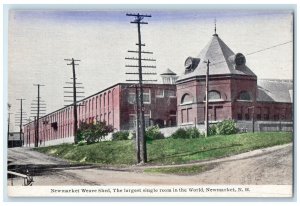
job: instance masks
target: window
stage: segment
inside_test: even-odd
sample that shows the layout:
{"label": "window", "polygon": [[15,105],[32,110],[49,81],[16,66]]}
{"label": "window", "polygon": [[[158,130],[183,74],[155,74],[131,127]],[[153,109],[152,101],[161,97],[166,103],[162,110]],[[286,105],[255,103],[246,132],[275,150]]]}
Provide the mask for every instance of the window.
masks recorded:
{"label": "window", "polygon": [[[212,90],[211,92],[210,90],[208,94],[209,100],[221,100],[221,96],[220,92],[219,92],[215,90]],[[204,99],[206,102],[206,97]]]}
{"label": "window", "polygon": [[186,109],[182,109],[181,112],[181,117],[182,119],[181,118],[182,121],[180,122],[184,123],[188,123],[192,121],[191,115],[192,113],[192,108],[188,108]]}
{"label": "window", "polygon": [[176,111],[174,110],[172,110],[168,113],[170,113],[170,116],[176,116]]}
{"label": "window", "polygon": [[97,113],[98,100],[98,96],[96,97],[95,108],[95,109]]}
{"label": "window", "polygon": [[240,112],[238,115],[238,120],[242,120],[242,114]]}
{"label": "window", "polygon": [[136,103],[136,97],[135,99],[136,95],[135,93],[130,93],[129,92],[128,97],[127,99],[129,104],[133,104]]}
{"label": "window", "polygon": [[111,92],[109,90],[107,98],[107,107],[109,111],[110,103],[110,98]]}
{"label": "window", "polygon": [[162,98],[163,96],[164,98],[164,90],[162,89],[157,89],[156,92],[156,97]]}
{"label": "window", "polygon": [[249,92],[245,91],[241,91],[243,92],[240,92],[238,99],[238,100],[242,100],[249,101],[251,100],[251,96]]}
{"label": "window", "polygon": [[264,110],[264,115],[263,113],[264,119],[265,120],[269,120],[270,109],[267,107],[265,107]]}
{"label": "window", "polygon": [[150,94],[150,90],[146,91],[148,92],[144,91],[143,94],[143,102],[146,104],[150,104],[151,102]]}
{"label": "window", "polygon": [[103,106],[105,111],[106,103],[106,93],[104,93],[103,102]]}
{"label": "window", "polygon": [[238,117],[237,115],[238,120],[242,120],[243,118],[243,114],[242,116],[243,112],[243,107],[240,107],[238,113]]}
{"label": "window", "polygon": [[[136,102],[136,94],[132,92],[130,92],[129,94],[128,92],[127,100],[129,104],[135,104]],[[148,92],[144,92],[143,95],[143,102],[146,104],[150,104],[150,99],[151,101],[150,96],[150,91]]]}
{"label": "window", "polygon": [[257,114],[257,120],[261,120],[261,114]]}
{"label": "window", "polygon": [[181,99],[181,104],[188,104],[193,102],[193,98],[192,95],[186,93],[186,94],[183,95]]}
{"label": "window", "polygon": [[148,114],[146,114],[144,115],[145,119],[145,126],[146,128],[150,126],[150,115]]}
{"label": "window", "polygon": [[246,120],[250,120],[250,116],[248,112],[247,114],[246,112],[245,117]]}
{"label": "window", "polygon": [[135,129],[136,127],[136,115],[132,114],[133,115],[129,115],[129,120],[128,125],[129,129]]}
{"label": "window", "polygon": [[165,90],[165,96],[168,97],[176,97],[176,92],[173,90]]}
{"label": "window", "polygon": [[94,109],[94,104],[95,98],[93,98],[91,104],[91,115],[93,115]]}
{"label": "window", "polygon": [[89,100],[88,111],[88,115],[90,115],[91,107],[91,100]]}
{"label": "window", "polygon": [[264,114],[264,120],[269,120],[269,114]]}

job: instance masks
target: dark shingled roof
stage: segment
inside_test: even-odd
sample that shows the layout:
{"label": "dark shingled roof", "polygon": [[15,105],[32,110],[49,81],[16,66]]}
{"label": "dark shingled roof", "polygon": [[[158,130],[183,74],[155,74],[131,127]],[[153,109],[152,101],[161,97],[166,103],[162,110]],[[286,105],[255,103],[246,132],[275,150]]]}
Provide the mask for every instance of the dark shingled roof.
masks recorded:
{"label": "dark shingled roof", "polygon": [[258,79],[257,82],[257,101],[264,102],[277,102],[292,103],[293,101],[293,82],[292,80],[288,80],[262,79]]}
{"label": "dark shingled roof", "polygon": [[193,72],[188,73],[180,76],[178,80],[181,80],[193,77],[198,76],[206,75],[206,71],[207,65],[203,62],[209,59],[211,63],[210,66],[210,75],[221,75],[236,74],[240,75],[257,76],[244,64],[235,69],[235,64],[233,60],[232,60],[235,54],[219,37],[216,33],[214,35],[206,46],[200,53],[197,58],[200,58],[200,62]]}

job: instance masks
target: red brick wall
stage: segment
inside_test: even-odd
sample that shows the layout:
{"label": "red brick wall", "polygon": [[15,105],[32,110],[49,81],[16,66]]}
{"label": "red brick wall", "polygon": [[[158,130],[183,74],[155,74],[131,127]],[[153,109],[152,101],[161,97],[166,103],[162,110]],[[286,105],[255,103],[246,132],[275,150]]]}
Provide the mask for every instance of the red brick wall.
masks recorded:
{"label": "red brick wall", "polygon": [[[98,120],[103,121],[113,126],[115,130],[126,129],[126,125],[128,125],[129,118],[129,114],[135,114],[134,104],[129,104],[127,100],[129,90],[135,91],[134,88],[126,89],[130,84],[117,84],[92,96],[87,98],[80,102],[77,109],[78,119],[78,124],[83,121],[88,122],[94,122]],[[46,141],[71,137],[73,136],[73,107],[69,106],[61,109],[41,118],[39,122],[39,139],[42,144]],[[151,104],[145,104],[145,113],[150,115],[153,120],[160,119],[168,125],[170,120],[170,113],[172,113],[173,122],[176,121],[176,102],[176,98],[169,98],[165,97],[161,98],[156,98],[156,90],[160,89],[167,90],[172,90],[175,94],[175,85],[159,85],[155,87],[151,84],[150,94],[151,100]],[[35,134],[33,122],[24,126],[25,144],[28,144],[29,136],[31,144],[34,144]],[[57,129],[53,129],[52,123],[57,123]],[[48,122],[44,124],[43,122]]]}
{"label": "red brick wall", "polygon": [[[292,104],[288,103],[256,102],[256,95],[257,81],[255,77],[239,76],[217,76],[213,77],[210,77],[209,84],[209,91],[215,90],[220,93],[222,101],[209,101],[209,121],[215,121],[227,119],[233,119],[237,120],[241,118],[243,120],[250,120],[252,117],[252,112],[251,107],[255,104],[255,118],[257,118],[260,110],[261,110],[261,120],[267,120],[264,116],[265,112],[269,116],[268,120],[281,120],[292,121]],[[177,84],[177,97],[178,119],[178,125],[188,123],[194,124],[195,122],[199,123],[203,123],[205,119],[205,78],[199,78],[183,83]],[[181,104],[182,97],[186,94],[189,94],[193,96],[193,103],[185,104]],[[251,95],[251,101],[243,101],[238,99],[241,92],[246,91]]]}
{"label": "red brick wall", "polygon": [[[144,85],[144,93],[150,93],[150,105],[144,101],[145,112],[145,116],[149,116],[151,123],[156,124],[158,121],[163,123],[165,126],[169,126],[172,118],[176,121],[176,117],[172,116],[174,111],[176,116],[176,96],[170,98],[165,95],[160,98],[157,95],[158,90],[163,90],[166,95],[168,93],[165,91],[173,91],[176,95],[175,89],[176,89],[175,85],[160,84],[162,85]],[[120,122],[122,130],[129,130],[129,124],[130,116],[136,114],[136,108],[135,110],[136,105],[128,102],[128,97],[130,94],[135,96],[135,88],[129,87],[129,85],[122,85],[120,99]]]}

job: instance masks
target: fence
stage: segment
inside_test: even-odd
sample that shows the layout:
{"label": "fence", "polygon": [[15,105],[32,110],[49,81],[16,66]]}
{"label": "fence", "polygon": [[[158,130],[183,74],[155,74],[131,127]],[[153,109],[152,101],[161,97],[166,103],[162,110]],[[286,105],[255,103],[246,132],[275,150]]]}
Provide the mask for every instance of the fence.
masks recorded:
{"label": "fence", "polygon": [[[293,122],[270,121],[256,121],[254,124],[254,131],[258,132],[275,131],[279,131],[292,132],[293,130]],[[186,128],[195,127],[194,123],[189,125],[186,125],[173,127],[161,128],[160,131],[167,137],[174,133],[177,129],[182,128]],[[248,132],[252,132],[252,128],[253,126],[252,121],[237,121],[236,123],[237,129],[238,127],[241,131]],[[197,124],[196,127],[200,132],[204,132],[205,128],[203,124]]]}

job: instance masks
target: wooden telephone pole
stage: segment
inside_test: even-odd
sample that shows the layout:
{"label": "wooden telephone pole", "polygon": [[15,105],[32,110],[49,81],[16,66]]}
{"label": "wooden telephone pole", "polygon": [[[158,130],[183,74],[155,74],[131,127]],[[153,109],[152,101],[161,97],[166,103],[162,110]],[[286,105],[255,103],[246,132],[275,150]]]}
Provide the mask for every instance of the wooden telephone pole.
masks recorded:
{"label": "wooden telephone pole", "polygon": [[[72,62],[66,65],[71,65],[72,67],[73,78],[71,78],[73,81],[73,113],[73,117],[74,121],[73,125],[74,143],[76,144],[78,143],[77,138],[78,123],[77,110],[77,96],[76,88],[77,90],[76,81],[76,75],[75,66],[80,64],[78,64],[74,63],[79,61],[81,60],[76,60],[73,58],[71,59],[63,59],[66,61],[70,61]],[[66,88],[70,88],[68,87],[63,87]]]}
{"label": "wooden telephone pole", "polygon": [[209,117],[208,113],[209,109],[209,66],[210,62],[209,59],[206,61],[205,62],[207,66],[206,75],[206,83],[205,81],[206,85],[205,90],[206,95],[205,110],[205,137],[209,136],[208,135],[209,129]]}
{"label": "wooden telephone pole", "polygon": [[134,74],[139,76],[138,80],[126,80],[129,81],[136,81],[138,86],[138,92],[136,89],[136,96],[139,96],[138,100],[136,100],[137,104],[137,130],[138,130],[136,134],[140,136],[136,136],[137,146],[137,156],[138,163],[146,163],[147,161],[147,150],[146,146],[145,127],[145,120],[144,113],[145,111],[143,97],[143,82],[148,81],[158,81],[156,80],[143,80],[143,75],[156,75],[156,73],[151,72],[143,73],[143,68],[156,68],[156,66],[147,66],[142,65],[142,61],[156,61],[153,59],[142,58],[142,53],[145,54],[154,54],[151,52],[142,51],[142,46],[145,46],[145,44],[142,44],[141,35],[141,24],[148,24],[147,22],[141,21],[146,17],[151,17],[151,15],[145,15],[141,14],[137,13],[139,14],[126,14],[126,16],[131,16],[136,18],[132,21],[129,23],[136,24],[137,24],[138,36],[138,43],[136,44],[138,47],[138,51],[133,51],[129,50],[128,52],[137,53],[138,57],[134,57],[126,58],[124,59],[130,60],[134,60],[138,61],[138,65],[126,65],[126,67],[129,67],[134,68],[132,67],[138,68],[138,72],[128,72],[125,74]]}
{"label": "wooden telephone pole", "polygon": [[34,84],[32,85],[37,86],[38,91],[37,92],[37,98],[36,102],[34,101],[31,105],[31,111],[33,114],[37,114],[34,116],[36,117],[35,132],[35,138],[34,143],[35,147],[38,147],[39,145],[39,121],[41,113],[43,115],[44,115],[46,111],[45,109],[45,105],[41,103],[40,91],[40,87],[45,85],[38,84]]}
{"label": "wooden telephone pole", "polygon": [[26,100],[22,98],[16,100],[20,100],[20,123],[19,121],[20,125],[19,123],[20,127],[19,125],[20,129],[20,138],[21,146],[23,146],[22,133],[23,133],[22,129],[23,123],[22,124],[23,116],[23,100]]}

